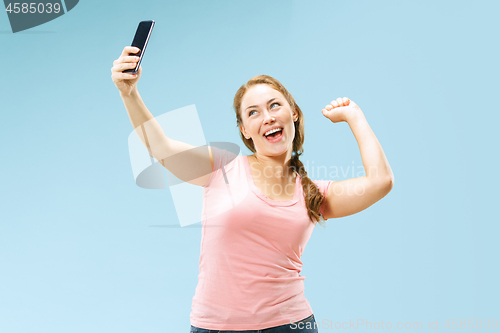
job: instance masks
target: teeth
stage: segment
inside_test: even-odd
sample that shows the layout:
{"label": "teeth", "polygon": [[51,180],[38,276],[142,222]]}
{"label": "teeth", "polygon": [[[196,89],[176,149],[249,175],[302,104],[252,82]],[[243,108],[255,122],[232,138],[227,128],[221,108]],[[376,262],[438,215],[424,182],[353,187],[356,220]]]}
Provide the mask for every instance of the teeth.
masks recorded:
{"label": "teeth", "polygon": [[269,136],[268,135],[278,131],[282,130],[281,128],[277,128],[272,130],[271,130],[265,133],[265,136]]}

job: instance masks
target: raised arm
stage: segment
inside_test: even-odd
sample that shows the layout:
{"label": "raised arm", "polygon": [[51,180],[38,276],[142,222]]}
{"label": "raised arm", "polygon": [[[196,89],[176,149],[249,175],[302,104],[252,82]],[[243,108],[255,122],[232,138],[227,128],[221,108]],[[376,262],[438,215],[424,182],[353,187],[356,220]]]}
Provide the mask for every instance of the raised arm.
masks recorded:
{"label": "raised arm", "polygon": [[323,114],[334,123],[344,121],[348,123],[357,141],[359,147],[366,176],[335,182],[330,186],[326,200],[325,210],[323,216],[325,219],[342,217],[351,215],[361,211],[367,208],[384,197],[392,190],[394,182],[394,176],[388,161],[378,140],[369,125],[361,109],[352,101],[345,97],[333,101],[322,110]]}
{"label": "raised arm", "polygon": [[120,57],[115,60],[111,69],[113,81],[118,88],[132,125],[139,138],[148,150],[149,154],[153,157],[178,178],[189,183],[200,186],[204,186],[208,181],[213,168],[213,164],[210,147],[206,146],[196,147],[189,144],[168,138],[159,124],[151,113],[147,108],[140,95],[137,88],[137,83],[142,72],[142,65],[136,74],[121,72],[126,69],[135,68],[138,57],[128,55],[139,51],[134,47],[125,47]]}

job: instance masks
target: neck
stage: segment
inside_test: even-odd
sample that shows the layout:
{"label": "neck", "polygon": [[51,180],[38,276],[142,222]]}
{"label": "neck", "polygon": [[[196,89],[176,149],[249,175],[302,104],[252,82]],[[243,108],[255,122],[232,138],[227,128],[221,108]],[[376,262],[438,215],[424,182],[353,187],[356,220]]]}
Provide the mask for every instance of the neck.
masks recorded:
{"label": "neck", "polygon": [[256,152],[253,156],[263,169],[265,173],[264,175],[273,175],[273,177],[278,178],[287,179],[293,176],[294,172],[289,168],[291,164],[291,152],[287,152],[281,155],[275,156],[270,156],[262,155]]}

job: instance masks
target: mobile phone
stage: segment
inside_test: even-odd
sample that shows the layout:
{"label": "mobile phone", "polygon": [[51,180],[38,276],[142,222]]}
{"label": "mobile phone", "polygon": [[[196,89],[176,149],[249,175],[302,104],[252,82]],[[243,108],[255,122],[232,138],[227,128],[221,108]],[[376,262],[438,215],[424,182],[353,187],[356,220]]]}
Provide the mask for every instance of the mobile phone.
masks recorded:
{"label": "mobile phone", "polygon": [[141,21],[138,26],[137,30],[131,45],[140,49],[139,53],[131,53],[128,55],[135,56],[139,56],[139,60],[136,65],[135,69],[127,69],[121,72],[126,73],[131,73],[135,74],[138,70],[144,55],[145,50],[155,23],[155,20],[150,20],[146,21]]}

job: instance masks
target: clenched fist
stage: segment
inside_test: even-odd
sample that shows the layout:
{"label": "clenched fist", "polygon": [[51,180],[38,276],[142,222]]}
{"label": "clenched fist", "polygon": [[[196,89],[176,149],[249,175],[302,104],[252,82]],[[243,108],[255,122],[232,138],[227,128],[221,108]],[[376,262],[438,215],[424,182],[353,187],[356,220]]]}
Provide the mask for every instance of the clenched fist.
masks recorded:
{"label": "clenched fist", "polygon": [[358,105],[348,98],[344,97],[345,98],[338,98],[334,100],[322,110],[323,115],[335,123],[343,121],[347,121],[350,117],[355,115],[361,112],[361,110]]}

